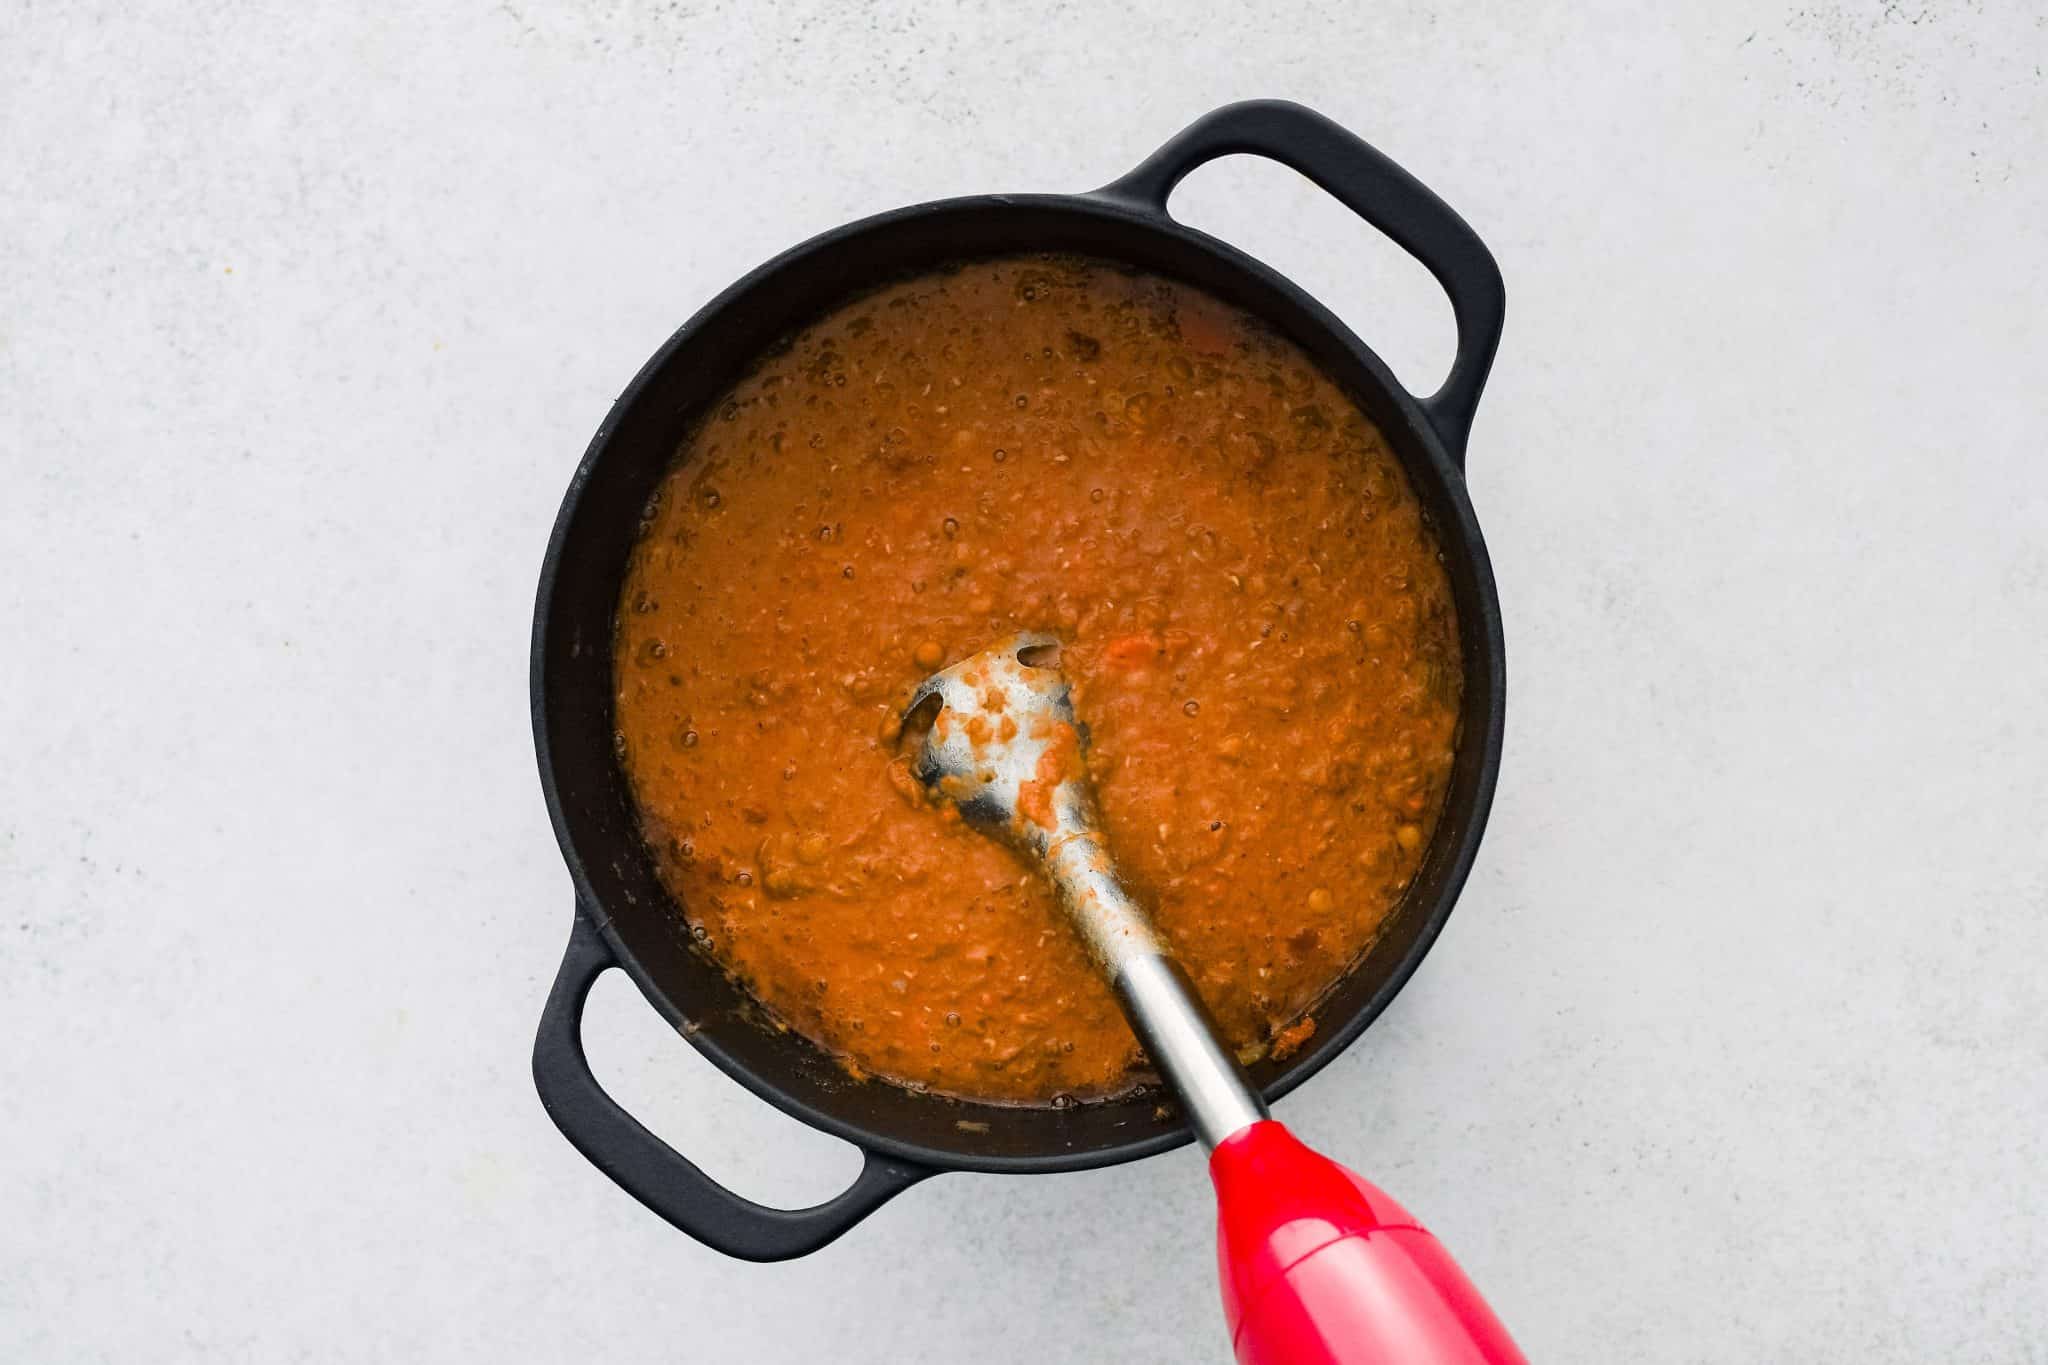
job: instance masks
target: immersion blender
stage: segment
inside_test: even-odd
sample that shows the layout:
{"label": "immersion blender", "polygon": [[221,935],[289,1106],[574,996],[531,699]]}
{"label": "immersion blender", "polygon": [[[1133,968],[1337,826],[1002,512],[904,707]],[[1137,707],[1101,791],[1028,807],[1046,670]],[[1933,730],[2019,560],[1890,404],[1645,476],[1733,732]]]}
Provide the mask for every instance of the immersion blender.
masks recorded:
{"label": "immersion blender", "polygon": [[964,821],[1043,869],[1151,1061],[1174,1092],[1204,1148],[1218,1201],[1218,1255],[1224,1313],[1240,1365],[1526,1365],[1525,1359],[1467,1277],[1435,1238],[1378,1187],[1307,1147],[1274,1119],[1217,1033],[1189,980],[1117,876],[1081,755],[1085,744],[1051,636],[1026,632],[933,674],[917,688],[904,712],[907,734],[928,718],[913,753],[914,772],[928,792],[955,805]]}

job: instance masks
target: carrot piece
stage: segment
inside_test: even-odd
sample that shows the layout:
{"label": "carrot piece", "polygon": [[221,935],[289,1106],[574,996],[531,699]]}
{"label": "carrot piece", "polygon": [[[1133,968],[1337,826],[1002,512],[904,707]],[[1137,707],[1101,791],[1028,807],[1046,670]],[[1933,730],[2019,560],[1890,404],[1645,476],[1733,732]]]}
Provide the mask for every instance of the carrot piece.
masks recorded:
{"label": "carrot piece", "polygon": [[1121,669],[1136,669],[1148,664],[1161,652],[1162,647],[1158,638],[1147,632],[1120,637],[1111,641],[1103,649],[1104,662]]}

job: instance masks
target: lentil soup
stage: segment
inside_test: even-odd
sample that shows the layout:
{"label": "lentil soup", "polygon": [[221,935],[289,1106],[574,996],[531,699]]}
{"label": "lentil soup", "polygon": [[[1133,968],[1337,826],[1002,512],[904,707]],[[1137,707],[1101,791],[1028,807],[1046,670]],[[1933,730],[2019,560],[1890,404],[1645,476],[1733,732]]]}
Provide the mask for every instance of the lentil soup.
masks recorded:
{"label": "lentil soup", "polygon": [[617,744],[658,871],[696,935],[764,1006],[862,1074],[997,1103],[1059,1103],[1122,1092],[1143,1078],[1137,1043],[1039,875],[923,797],[898,746],[897,710],[924,675],[1022,629],[1054,632],[1091,745],[1087,758],[1118,862],[1241,1057],[1289,1052],[1314,1032],[1313,1006],[1369,945],[1421,864],[1450,777],[1462,675],[1449,586],[1419,504],[1376,426],[1295,347],[1253,319],[1188,286],[1085,258],[1020,256],[901,281],[837,309],[763,360],[689,438],[647,509],[623,590],[614,644]]}

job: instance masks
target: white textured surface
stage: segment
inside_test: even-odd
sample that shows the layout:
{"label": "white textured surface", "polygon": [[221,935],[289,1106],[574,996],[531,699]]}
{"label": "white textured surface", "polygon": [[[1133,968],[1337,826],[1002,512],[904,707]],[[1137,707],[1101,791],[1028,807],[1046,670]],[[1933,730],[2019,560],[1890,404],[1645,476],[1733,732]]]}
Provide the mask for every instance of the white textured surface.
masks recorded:
{"label": "white textured surface", "polygon": [[[746,267],[813,231],[902,202],[985,189],[1081,189],[1110,178],[1205,108],[1251,94],[1301,98],[1379,143],[1462,209],[1500,256],[1512,319],[1470,458],[1503,590],[1512,675],[1508,754],[1489,841],[1450,930],[1390,1015],[1281,1116],[1384,1182],[1436,1226],[1539,1361],[2042,1361],[2048,1333],[2048,382],[2048,29],[2029,5],[1697,4],[1651,28],[1604,4],[1085,6],[462,5],[383,19],[323,5],[48,6],[0,3],[0,1267],[0,1360],[1220,1361],[1203,1172],[1193,1152],[1072,1178],[942,1178],[902,1198],[829,1252],[779,1268],[726,1262],[656,1222],[584,1163],[545,1121],[526,1074],[530,1032],[571,908],[533,775],[523,690],[531,581],[566,476],[614,393],[677,322]],[[1267,255],[1327,296],[1420,387],[1449,349],[1445,309],[1396,256],[1286,173],[1237,162],[1192,180],[1175,208]],[[613,976],[589,1026],[602,1074],[668,1136],[747,1193],[796,1203],[829,1194],[855,1161],[714,1075]]]}

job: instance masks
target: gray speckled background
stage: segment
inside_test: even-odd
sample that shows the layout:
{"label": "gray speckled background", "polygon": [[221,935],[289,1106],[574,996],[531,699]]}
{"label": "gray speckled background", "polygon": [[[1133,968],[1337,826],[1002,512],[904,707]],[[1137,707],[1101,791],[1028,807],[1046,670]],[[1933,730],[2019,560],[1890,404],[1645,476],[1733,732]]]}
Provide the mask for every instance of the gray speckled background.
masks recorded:
{"label": "gray speckled background", "polygon": [[[1194,1152],[1071,1178],[942,1178],[897,1201],[832,1250],[780,1268],[726,1262],[656,1222],[584,1163],[545,1121],[526,1075],[530,1030],[571,909],[531,767],[523,662],[533,576],[567,474],[612,397],[661,338],[724,283],[787,243],[856,215],[946,193],[1100,184],[1208,106],[1252,94],[1303,99],[1376,141],[1462,209],[1498,253],[1512,322],[1471,449],[1471,482],[1503,585],[1512,678],[1508,753],[1491,831],[1463,904],[1427,965],[1384,1021],[1281,1114],[1391,1187],[1450,1242],[1538,1361],[2048,1361],[2048,211],[2048,27],[2032,5],[1696,4],[1650,27],[1610,4],[1028,6],[458,5],[403,16],[274,3],[59,7],[0,3],[0,1266],[0,1357],[12,1361],[688,1360],[981,1362],[1222,1360],[1205,1187]],[[1241,160],[1199,172],[1174,205],[1321,291],[1418,388],[1442,372],[1451,328],[1424,274],[1286,171]],[[719,1079],[614,975],[598,988],[589,1030],[599,1073],[661,1131],[747,1194],[798,1203],[836,1190],[857,1159]]]}

